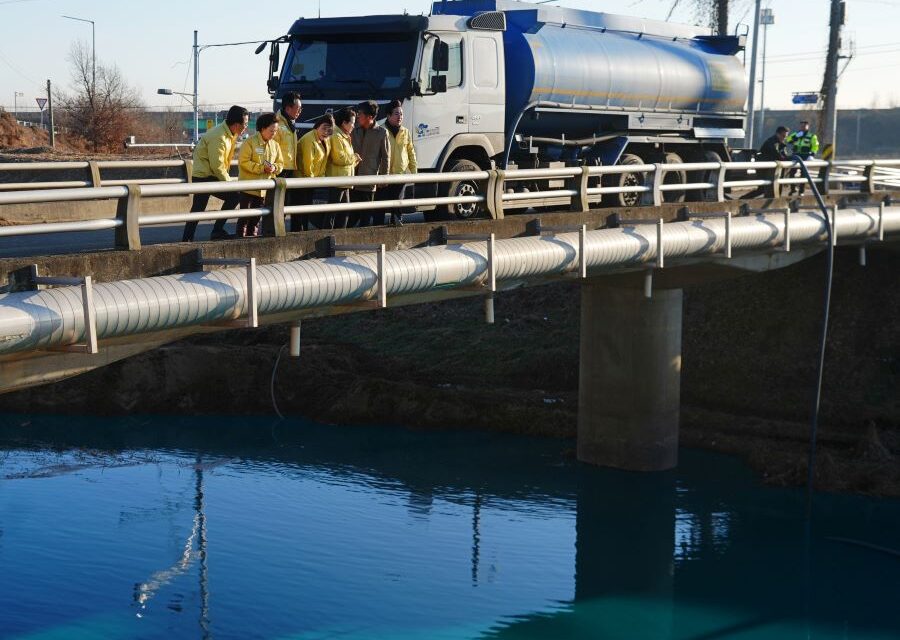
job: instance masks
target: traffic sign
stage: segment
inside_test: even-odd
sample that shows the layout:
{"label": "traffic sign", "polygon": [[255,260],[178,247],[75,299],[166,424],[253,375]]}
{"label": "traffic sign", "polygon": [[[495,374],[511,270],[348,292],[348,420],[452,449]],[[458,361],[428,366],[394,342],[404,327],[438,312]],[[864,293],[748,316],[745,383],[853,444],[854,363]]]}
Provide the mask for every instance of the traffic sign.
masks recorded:
{"label": "traffic sign", "polygon": [[36,98],[36,101],[40,109],[42,112],[47,102],[47,98]]}
{"label": "traffic sign", "polygon": [[792,104],[817,104],[819,99],[819,93],[794,93],[792,99]]}

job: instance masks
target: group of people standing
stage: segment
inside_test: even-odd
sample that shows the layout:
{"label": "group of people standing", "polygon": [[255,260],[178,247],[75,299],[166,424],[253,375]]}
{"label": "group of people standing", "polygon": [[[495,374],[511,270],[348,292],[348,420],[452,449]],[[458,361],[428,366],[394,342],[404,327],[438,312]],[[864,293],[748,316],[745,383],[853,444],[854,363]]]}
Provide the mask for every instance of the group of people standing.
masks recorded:
{"label": "group of people standing", "polygon": [[[819,150],[819,141],[817,135],[810,130],[810,123],[804,119],[796,131],[792,132],[785,126],[778,126],[775,133],[763,142],[755,158],[761,161],[784,161],[791,160],[794,155],[799,156],[804,162],[815,157]],[[769,195],[770,187],[761,186],[742,196],[742,199],[750,199]],[[789,196],[799,192],[801,196],[805,191],[805,185],[791,185]],[[759,172],[765,179],[772,180],[775,174],[774,170],[765,170]],[[802,176],[800,168],[793,171],[795,177]]]}
{"label": "group of people standing", "polygon": [[[295,178],[340,177],[412,174],[417,172],[416,156],[410,132],[403,124],[403,110],[401,102],[395,99],[388,105],[384,127],[377,123],[379,104],[371,100],[318,117],[305,134],[296,126],[303,107],[297,93],[285,93],[279,113],[263,113],[256,119],[256,133],[241,144],[238,156],[239,180],[256,180],[277,177]],[[209,130],[195,147],[193,157],[193,182],[232,181],[229,170],[237,148],[237,142],[249,124],[249,113],[244,107],[232,106],[223,123]],[[389,214],[393,225],[402,225],[402,214],[398,208],[372,209],[351,213],[291,214],[290,231],[342,228],[386,223],[384,218]],[[326,197],[329,203],[393,201],[402,199],[404,183],[331,187]],[[259,188],[239,192],[199,193],[194,195],[191,212],[204,212],[211,195],[223,200],[222,210],[263,208],[267,201],[267,192]],[[238,218],[234,236],[226,232],[226,218],[216,218],[211,235],[212,240],[260,235],[260,216]],[[289,189],[286,194],[286,205],[308,205],[313,203],[317,189]],[[198,222],[192,221],[185,224],[183,241],[193,241]]]}

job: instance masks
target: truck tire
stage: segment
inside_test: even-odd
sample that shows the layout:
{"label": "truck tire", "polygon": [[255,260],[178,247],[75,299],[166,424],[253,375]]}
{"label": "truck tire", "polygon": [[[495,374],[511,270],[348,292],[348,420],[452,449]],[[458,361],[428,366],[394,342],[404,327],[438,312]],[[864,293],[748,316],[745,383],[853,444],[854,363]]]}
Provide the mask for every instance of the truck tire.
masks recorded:
{"label": "truck tire", "polygon": [[[604,176],[604,186],[624,187],[629,186],[643,186],[646,181],[645,174],[637,172],[630,173],[615,174]],[[619,207],[628,207],[639,206],[642,201],[642,193],[620,193],[616,194],[605,195],[601,202],[604,206]],[[617,164],[622,165],[641,165],[646,163],[642,158],[634,154],[623,154]]]}
{"label": "truck tire", "polygon": [[[687,171],[671,171],[665,173],[664,180],[664,184],[678,184],[683,185],[687,183]],[[686,201],[686,191],[667,191],[663,193],[663,201],[667,203],[680,203]],[[664,155],[664,164],[679,164],[683,162],[682,157],[675,153],[669,152]]]}
{"label": "truck tire", "polygon": [[[443,209],[451,218],[467,220],[479,217],[484,214],[485,209],[482,203],[474,203],[470,204],[454,204],[448,205]],[[477,195],[479,191],[477,183],[473,181],[455,181],[449,183],[441,189],[441,194],[447,196],[458,196]],[[467,159],[456,159],[450,161],[445,171],[450,172],[458,172],[479,171],[483,170],[474,162]]]}
{"label": "truck tire", "polygon": [[[718,170],[690,171],[688,175],[690,182],[694,183],[707,182],[713,182]],[[700,190],[689,192],[689,201],[716,201],[716,189]],[[722,162],[722,156],[716,151],[707,150],[702,152],[699,156],[691,160],[693,162]]]}

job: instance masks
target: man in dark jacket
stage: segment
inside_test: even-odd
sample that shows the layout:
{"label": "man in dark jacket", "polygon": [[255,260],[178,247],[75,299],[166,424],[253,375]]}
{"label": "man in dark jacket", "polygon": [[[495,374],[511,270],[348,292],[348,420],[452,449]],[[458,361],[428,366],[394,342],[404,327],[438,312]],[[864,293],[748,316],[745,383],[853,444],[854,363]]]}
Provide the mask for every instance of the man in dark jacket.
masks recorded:
{"label": "man in dark jacket", "polygon": [[[778,126],[774,135],[768,138],[762,145],[756,157],[758,161],[768,162],[790,160],[785,142],[789,132],[785,126]],[[774,197],[774,190],[772,185],[763,185],[744,195],[741,199],[750,199],[760,197]],[[759,179],[774,180],[776,173],[776,169],[761,169],[756,171]]]}
{"label": "man in dark jacket", "polygon": [[[356,126],[352,133],[351,138],[354,150],[362,159],[356,168],[355,176],[386,175],[390,173],[390,151],[387,131],[377,123],[378,104],[370,99],[359,104],[357,108],[358,113]],[[350,202],[370,202],[374,200],[376,187],[356,185],[350,192]],[[372,209],[352,214],[348,222],[348,227],[359,226],[371,226],[374,213]]]}

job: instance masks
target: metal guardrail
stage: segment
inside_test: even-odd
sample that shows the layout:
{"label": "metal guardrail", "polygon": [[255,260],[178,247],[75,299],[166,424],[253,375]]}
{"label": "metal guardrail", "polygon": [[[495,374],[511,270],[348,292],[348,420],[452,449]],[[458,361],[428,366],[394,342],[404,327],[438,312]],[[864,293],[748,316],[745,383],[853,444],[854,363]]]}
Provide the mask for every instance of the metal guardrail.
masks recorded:
{"label": "metal guardrail", "polygon": [[[662,206],[668,193],[701,191],[703,200],[725,202],[727,189],[766,186],[777,196],[782,186],[801,184],[805,181],[789,174],[798,167],[794,162],[719,162],[599,166],[433,173],[402,175],[315,178],[280,178],[264,180],[191,183],[191,160],[0,163],[0,170],[34,170],[85,169],[91,180],[47,183],[0,183],[0,205],[93,200],[117,200],[116,218],[0,227],[0,237],[105,229],[116,229],[115,247],[134,250],[141,248],[140,227],[203,220],[245,218],[263,216],[268,220],[268,233],[277,236],[286,235],[285,216],[477,203],[482,204],[494,219],[503,219],[505,209],[535,204],[569,205],[572,211],[587,211],[599,195],[638,194],[645,205]],[[479,194],[383,201],[327,204],[285,205],[288,190],[397,184],[443,184],[467,180],[478,185]],[[856,160],[835,162],[809,160],[807,167],[820,169],[817,180],[823,193],[833,192],[832,185],[858,184],[856,192],[873,193],[880,187],[900,187],[900,159],[881,160]],[[142,198],[260,190],[272,190],[271,205],[261,208],[220,211],[141,214]],[[174,168],[183,167],[184,179],[101,180],[102,169]],[[563,181],[563,186],[539,191],[509,191],[514,183],[529,180]],[[599,180],[604,176],[630,174],[641,177],[634,185],[604,186]],[[702,182],[665,182],[672,172],[704,177]],[[736,172],[763,170],[770,176],[745,179],[727,179]]]}

